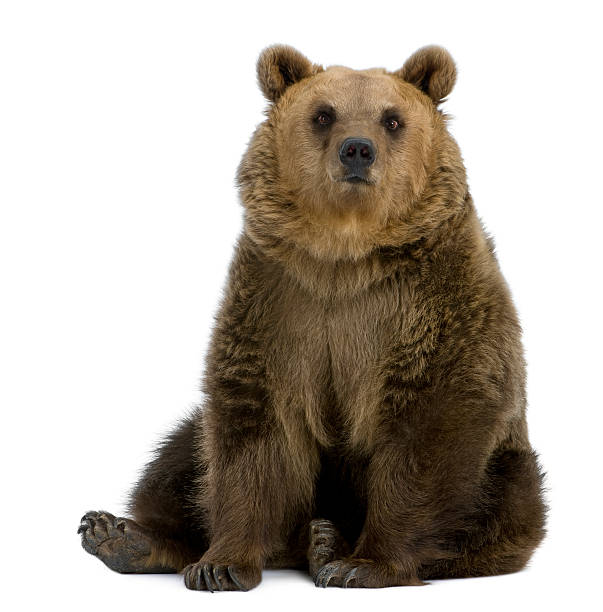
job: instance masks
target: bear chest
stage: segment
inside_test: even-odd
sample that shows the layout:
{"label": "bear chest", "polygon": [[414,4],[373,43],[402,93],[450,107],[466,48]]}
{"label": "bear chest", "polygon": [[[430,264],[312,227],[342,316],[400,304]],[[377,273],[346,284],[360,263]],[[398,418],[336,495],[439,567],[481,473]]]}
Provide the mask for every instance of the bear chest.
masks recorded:
{"label": "bear chest", "polygon": [[268,351],[267,373],[277,409],[287,421],[302,419],[319,441],[327,445],[349,438],[351,432],[356,431],[366,415],[376,411],[381,389],[384,368],[393,338],[399,329],[401,314],[401,290],[381,289],[326,303],[301,293],[284,295],[278,308],[271,345]]}

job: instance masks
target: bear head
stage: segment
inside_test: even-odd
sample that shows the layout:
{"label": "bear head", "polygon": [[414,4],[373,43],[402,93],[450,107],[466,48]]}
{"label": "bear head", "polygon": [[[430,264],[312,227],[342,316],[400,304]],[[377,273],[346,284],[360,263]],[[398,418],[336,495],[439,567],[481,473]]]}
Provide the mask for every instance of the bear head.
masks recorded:
{"label": "bear head", "polygon": [[380,247],[397,245],[419,238],[452,213],[466,196],[465,174],[458,148],[446,128],[446,117],[437,107],[451,91],[457,75],[454,62],[446,50],[434,46],[422,48],[409,58],[399,70],[389,72],[383,69],[354,70],[340,66],[322,68],[291,47],[278,45],[263,50],[257,65],[259,86],[269,102],[266,121],[257,128],[239,168],[238,180],[246,213],[246,228],[251,237],[265,248],[281,256],[293,249],[301,249],[321,261],[358,260]]}

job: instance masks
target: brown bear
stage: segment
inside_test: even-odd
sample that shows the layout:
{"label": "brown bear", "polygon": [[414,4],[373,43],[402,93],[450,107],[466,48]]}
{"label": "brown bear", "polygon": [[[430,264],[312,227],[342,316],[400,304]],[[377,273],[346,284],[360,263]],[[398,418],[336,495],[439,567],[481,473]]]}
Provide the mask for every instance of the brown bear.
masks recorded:
{"label": "brown bear", "polygon": [[245,218],[207,356],[204,404],[167,437],[131,495],[131,520],[102,512],[87,512],[79,528],[85,549],[119,572],[183,572],[187,588],[201,590],[248,590],[260,583],[262,568],[308,568],[317,586],[374,587],[421,584],[426,579],[500,574],[521,570],[544,535],[545,515],[541,471],[527,434],[524,362],[517,315],[489,239],[479,222],[468,188],[460,152],[438,107],[454,86],[457,70],[447,51],[438,47],[422,48],[396,72],[374,69],[357,71],[339,66],[323,69],[289,46],[274,46],[263,51],[258,62],[259,85],[270,103],[267,119],[258,127],[237,171]]}

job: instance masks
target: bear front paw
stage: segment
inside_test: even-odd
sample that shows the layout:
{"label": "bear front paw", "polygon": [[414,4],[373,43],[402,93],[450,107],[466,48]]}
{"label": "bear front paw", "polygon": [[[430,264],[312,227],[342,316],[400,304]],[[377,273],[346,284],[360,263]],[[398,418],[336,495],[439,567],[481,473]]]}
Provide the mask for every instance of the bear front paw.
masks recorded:
{"label": "bear front paw", "polygon": [[424,584],[415,576],[410,576],[395,565],[377,562],[372,560],[364,559],[349,558],[334,561],[326,564],[319,571],[315,580],[315,586],[320,587],[335,586],[345,588],[380,588],[392,586],[415,585]]}
{"label": "bear front paw", "polygon": [[247,591],[256,586],[261,581],[261,571],[253,566],[237,564],[217,563],[203,559],[198,562],[185,567],[183,571],[185,585],[188,589],[213,592],[218,591]]}

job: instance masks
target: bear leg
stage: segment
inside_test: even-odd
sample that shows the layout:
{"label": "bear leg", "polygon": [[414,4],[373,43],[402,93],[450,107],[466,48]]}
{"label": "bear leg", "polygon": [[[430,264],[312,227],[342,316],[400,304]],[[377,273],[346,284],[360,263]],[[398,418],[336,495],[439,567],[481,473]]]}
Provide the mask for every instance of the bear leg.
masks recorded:
{"label": "bear leg", "polygon": [[545,535],[546,506],[542,494],[543,477],[536,456],[532,451],[508,449],[498,453],[489,463],[486,481],[483,488],[485,502],[477,517],[473,517],[473,526],[458,537],[453,547],[454,555],[452,559],[440,560],[420,568],[419,575],[424,579],[457,578],[496,575],[516,572],[524,568],[533,552]]}
{"label": "bear leg", "polygon": [[155,457],[146,467],[139,481],[132,492],[129,507],[133,520],[126,518],[117,518],[106,512],[89,512],[83,517],[78,530],[82,537],[82,545],[86,551],[98,557],[110,568],[122,573],[154,573],[177,572],[202,555],[208,546],[208,539],[203,517],[198,510],[198,482],[203,473],[194,460],[197,415],[192,415],[171,432],[158,448]]}

